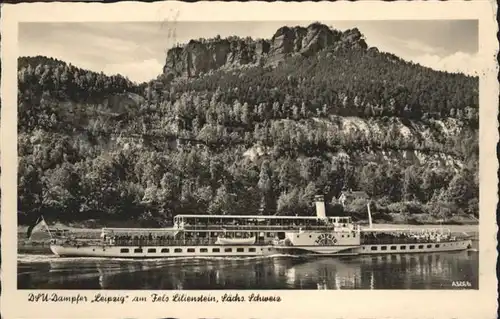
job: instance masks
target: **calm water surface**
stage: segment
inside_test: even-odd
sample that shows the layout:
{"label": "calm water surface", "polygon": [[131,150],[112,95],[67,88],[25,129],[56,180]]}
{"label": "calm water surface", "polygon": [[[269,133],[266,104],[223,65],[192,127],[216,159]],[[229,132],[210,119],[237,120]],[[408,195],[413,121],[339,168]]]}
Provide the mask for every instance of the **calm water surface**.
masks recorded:
{"label": "calm water surface", "polygon": [[472,286],[468,289],[478,289],[478,274],[479,252],[474,248],[467,251],[443,253],[415,254],[403,254],[382,256],[330,257],[309,258],[286,256],[238,258],[189,258],[140,260],[85,258],[61,258],[49,255],[18,255],[18,289],[177,289],[183,290],[222,289],[456,289],[452,285],[453,281],[467,282]]}

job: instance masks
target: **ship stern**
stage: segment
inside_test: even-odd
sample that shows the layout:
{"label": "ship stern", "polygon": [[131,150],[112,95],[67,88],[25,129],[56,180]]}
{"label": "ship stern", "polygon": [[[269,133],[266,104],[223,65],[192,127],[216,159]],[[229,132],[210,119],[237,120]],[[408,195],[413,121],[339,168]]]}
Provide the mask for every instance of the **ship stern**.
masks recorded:
{"label": "ship stern", "polygon": [[56,244],[51,244],[50,246],[50,250],[51,250],[53,254],[59,257],[60,257],[60,254],[61,246]]}

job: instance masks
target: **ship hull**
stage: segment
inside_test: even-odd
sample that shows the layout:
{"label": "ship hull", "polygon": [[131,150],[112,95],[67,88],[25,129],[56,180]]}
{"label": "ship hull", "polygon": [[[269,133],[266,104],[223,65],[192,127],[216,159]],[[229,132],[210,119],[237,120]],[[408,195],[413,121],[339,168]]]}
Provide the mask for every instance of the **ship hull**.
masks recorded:
{"label": "ship hull", "polygon": [[433,243],[421,243],[399,244],[378,244],[374,245],[364,244],[358,247],[355,251],[357,254],[368,255],[390,254],[413,253],[424,253],[445,252],[466,250],[472,247],[472,240],[458,240],[456,241]]}
{"label": "ship hull", "polygon": [[243,257],[262,256],[267,256],[276,254],[303,255],[345,256],[360,255],[403,254],[414,253],[428,253],[458,251],[465,250],[471,248],[472,244],[471,240],[459,240],[459,241],[422,244],[417,243],[413,244],[385,244],[369,245],[365,244],[357,246],[341,246],[337,245],[329,246],[262,246],[248,245],[220,246],[216,245],[206,246],[148,246],[144,247],[134,246],[99,246],[95,245],[76,247],[78,246],[51,245],[51,249],[54,254],[61,257],[97,257],[120,258],[159,258],[182,257],[234,257],[239,256]]}
{"label": "ship hull", "polygon": [[360,246],[355,246],[347,245],[343,246],[337,245],[333,245],[331,246],[281,246],[275,247],[278,252],[283,254],[298,255],[314,255],[337,256],[341,256],[356,255],[359,253],[356,251]]}
{"label": "ship hull", "polygon": [[135,246],[99,246],[95,245],[76,247],[78,246],[68,246],[55,244],[50,246],[52,252],[56,255],[62,257],[97,257],[120,258],[159,258],[182,257],[215,257],[240,256],[247,257],[272,255],[278,252],[271,246],[244,246],[240,245],[236,246],[187,246],[147,246],[143,247]]}

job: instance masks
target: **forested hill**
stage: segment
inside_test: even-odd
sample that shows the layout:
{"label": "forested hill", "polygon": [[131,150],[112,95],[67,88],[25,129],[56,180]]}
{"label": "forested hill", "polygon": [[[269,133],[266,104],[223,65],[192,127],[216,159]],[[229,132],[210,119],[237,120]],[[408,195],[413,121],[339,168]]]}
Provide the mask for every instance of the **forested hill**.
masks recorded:
{"label": "forested hill", "polygon": [[149,83],[137,85],[120,76],[111,77],[74,67],[49,58],[19,58],[19,199],[20,221],[39,211],[53,219],[68,221],[99,219],[103,221],[127,220],[144,224],[163,224],[179,213],[216,214],[313,214],[313,195],[324,194],[329,204],[329,213],[366,217],[366,199],[354,199],[343,208],[335,201],[343,189],[362,190],[370,196],[375,219],[390,221],[430,222],[440,219],[459,221],[460,216],[478,215],[478,78],[435,71],[368,47],[360,30],[335,31],[319,23],[305,28],[280,28],[270,40],[241,39],[236,37],[193,40],[168,52],[163,73]]}

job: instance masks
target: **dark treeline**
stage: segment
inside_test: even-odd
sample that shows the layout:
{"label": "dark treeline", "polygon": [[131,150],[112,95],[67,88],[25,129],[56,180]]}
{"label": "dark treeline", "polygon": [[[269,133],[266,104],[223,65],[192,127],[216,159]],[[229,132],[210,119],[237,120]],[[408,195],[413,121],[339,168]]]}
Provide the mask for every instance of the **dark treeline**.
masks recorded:
{"label": "dark treeline", "polygon": [[301,118],[320,115],[336,114],[343,116],[375,117],[386,116],[394,116],[417,120],[440,119],[450,117],[465,121],[475,128],[478,124],[478,78],[456,74],[435,71],[416,64],[409,63],[387,53],[380,53],[375,49],[366,50],[341,47],[323,51],[312,57],[294,56],[275,68],[267,67],[256,67],[234,71],[220,70],[190,81],[183,82],[168,93],[173,101],[180,92],[189,91],[205,92],[210,95],[216,94],[223,103],[232,104],[235,99],[247,104],[256,111],[261,111],[263,119],[290,117]]}
{"label": "dark treeline", "polygon": [[35,57],[22,57],[18,59],[18,89],[22,95],[23,99],[20,103],[27,101],[31,98],[40,99],[48,96],[63,101],[79,101],[81,100],[90,101],[94,100],[99,101],[111,94],[116,93],[132,92],[137,89],[137,85],[121,75],[111,76],[107,76],[103,74],[81,69],[56,59],[40,56]]}
{"label": "dark treeline", "polygon": [[325,50],[312,57],[293,57],[273,68],[262,66],[213,72],[194,79],[173,79],[161,76],[155,81],[138,85],[121,76],[110,77],[71,66],[61,61],[43,57],[19,59],[19,198],[20,222],[40,211],[54,219],[72,221],[96,218],[103,220],[134,220],[163,225],[178,213],[216,214],[314,214],[312,199],[316,193],[324,194],[331,207],[329,211],[364,214],[366,201],[356,200],[343,209],[335,201],[343,189],[364,190],[371,196],[375,218],[391,219],[391,214],[445,218],[460,214],[478,214],[478,78],[435,71],[371,50],[341,49]]}

